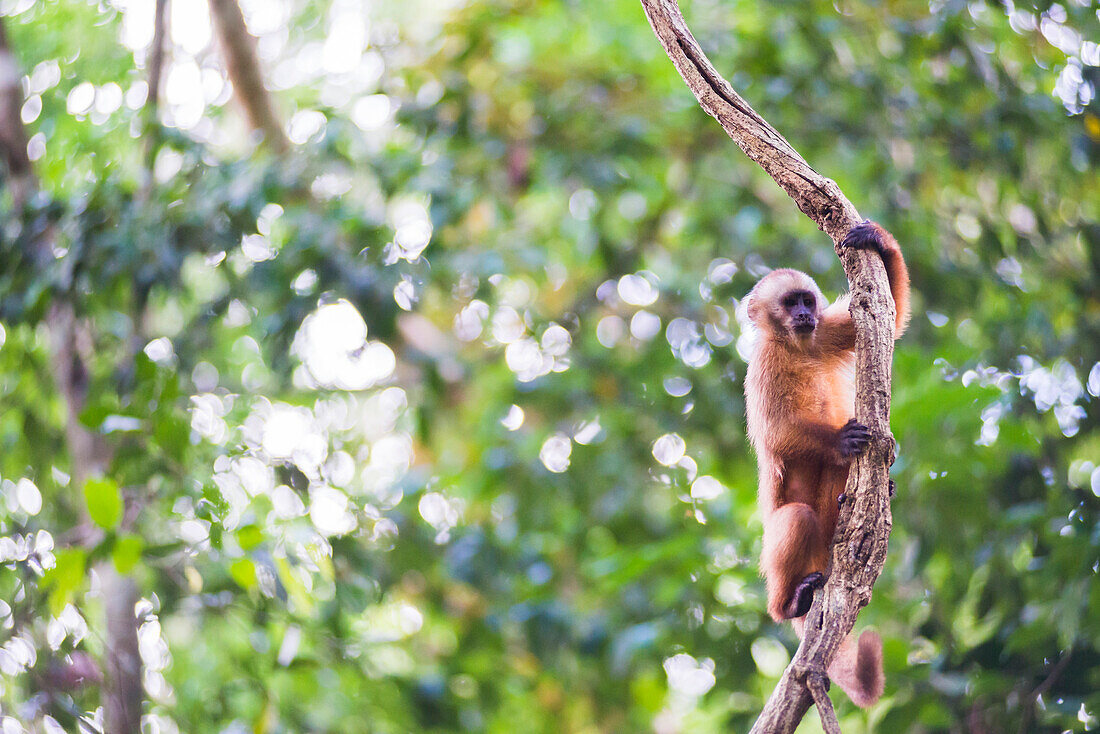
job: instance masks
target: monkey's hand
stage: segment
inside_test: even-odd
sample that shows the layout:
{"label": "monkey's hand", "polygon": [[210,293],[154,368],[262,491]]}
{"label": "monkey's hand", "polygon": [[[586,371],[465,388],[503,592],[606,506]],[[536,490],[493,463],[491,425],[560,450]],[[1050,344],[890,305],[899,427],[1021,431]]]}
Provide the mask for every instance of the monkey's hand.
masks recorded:
{"label": "monkey's hand", "polygon": [[880,226],[870,220],[865,220],[864,222],[851,228],[840,245],[841,249],[849,248],[866,249],[872,249],[882,254],[885,247],[885,243]]}
{"label": "monkey's hand", "polygon": [[870,430],[864,425],[854,419],[850,419],[837,433],[837,451],[846,461],[864,453],[871,437]]}

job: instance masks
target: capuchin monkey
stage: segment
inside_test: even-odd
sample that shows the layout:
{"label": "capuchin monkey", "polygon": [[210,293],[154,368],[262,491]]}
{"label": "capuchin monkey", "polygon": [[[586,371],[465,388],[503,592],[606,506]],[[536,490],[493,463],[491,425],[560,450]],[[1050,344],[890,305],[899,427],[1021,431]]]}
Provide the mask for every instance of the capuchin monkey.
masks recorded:
{"label": "capuchin monkey", "polygon": [[[813,278],[795,269],[778,269],[761,278],[747,298],[747,314],[760,333],[745,379],[748,433],[758,458],[760,508],[764,526],[761,568],[766,579],[769,614],[777,621],[790,618],[799,636],[815,590],[823,585],[839,509],[838,502],[847,481],[850,462],[864,451],[871,437],[867,428],[854,420],[855,331],[846,294],[829,306]],[[882,647],[878,634],[867,631],[857,641],[846,639],[828,673],[858,706],[868,707],[883,694]],[[908,272],[896,240],[878,224],[867,221],[851,229],[840,247],[873,249],[882,256],[896,308],[895,339],[901,335],[910,317],[910,292]]]}

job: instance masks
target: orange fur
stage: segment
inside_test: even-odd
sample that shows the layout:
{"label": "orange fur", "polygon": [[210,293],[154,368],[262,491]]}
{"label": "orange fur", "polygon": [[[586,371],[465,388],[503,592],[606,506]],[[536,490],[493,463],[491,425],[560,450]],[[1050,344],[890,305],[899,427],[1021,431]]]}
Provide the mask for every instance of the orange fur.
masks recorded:
{"label": "orange fur", "polygon": [[[747,313],[761,334],[748,368],[745,385],[749,437],[758,456],[760,506],[764,527],[761,567],[767,582],[768,611],[776,621],[803,614],[814,584],[812,574],[825,574],[838,512],[838,498],[844,489],[852,456],[861,451],[866,439],[851,435],[865,430],[861,426],[847,427],[854,415],[854,326],[848,310],[848,295],[829,306],[812,278],[798,270],[781,269],[764,276],[748,296]],[[829,673],[859,706],[871,705],[882,693],[881,640],[873,633],[864,633],[857,643],[847,639]],[[865,223],[849,236],[854,246],[874,246],[882,256],[896,307],[895,336],[900,336],[909,320],[909,276],[896,240],[877,224]]]}

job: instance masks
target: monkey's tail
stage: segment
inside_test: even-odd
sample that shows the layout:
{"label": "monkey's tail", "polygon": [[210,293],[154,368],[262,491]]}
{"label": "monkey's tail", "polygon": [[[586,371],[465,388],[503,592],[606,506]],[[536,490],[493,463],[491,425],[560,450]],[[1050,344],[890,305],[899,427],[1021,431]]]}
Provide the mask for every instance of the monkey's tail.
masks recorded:
{"label": "monkey's tail", "polygon": [[856,641],[854,634],[850,634],[842,643],[836,657],[828,669],[829,678],[837,683],[857,706],[865,708],[874,704],[882,694],[884,689],[884,676],[882,658],[882,642],[880,637],[875,631],[865,630]]}
{"label": "monkey's tail", "polygon": [[[882,695],[884,688],[884,676],[882,658],[882,638],[874,631],[866,630],[856,639],[855,634],[849,634],[842,642],[836,656],[827,671],[830,679],[840,686],[856,705],[865,708],[874,704]],[[803,636],[804,617],[791,620],[799,638]]]}

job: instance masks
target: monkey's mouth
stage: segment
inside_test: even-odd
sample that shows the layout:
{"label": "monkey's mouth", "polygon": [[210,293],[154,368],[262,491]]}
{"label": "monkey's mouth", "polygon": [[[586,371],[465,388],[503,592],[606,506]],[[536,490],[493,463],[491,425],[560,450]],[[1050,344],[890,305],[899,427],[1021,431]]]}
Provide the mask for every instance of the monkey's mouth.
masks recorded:
{"label": "monkey's mouth", "polygon": [[798,334],[806,334],[812,332],[815,328],[815,323],[811,320],[800,320],[794,322],[792,325],[793,330]]}

